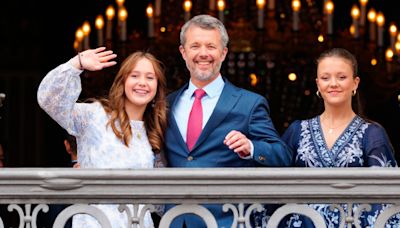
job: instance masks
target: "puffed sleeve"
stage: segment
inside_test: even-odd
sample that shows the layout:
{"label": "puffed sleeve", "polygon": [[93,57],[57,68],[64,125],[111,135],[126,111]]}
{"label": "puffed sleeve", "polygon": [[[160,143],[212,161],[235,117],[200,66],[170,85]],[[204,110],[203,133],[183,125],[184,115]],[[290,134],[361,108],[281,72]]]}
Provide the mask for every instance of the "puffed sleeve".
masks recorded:
{"label": "puffed sleeve", "polygon": [[397,163],[394,157],[394,150],[392,146],[385,130],[382,126],[375,122],[369,124],[367,130],[366,128],[365,134],[363,138],[363,142],[367,165],[365,166],[372,167],[397,167]]}
{"label": "puffed sleeve", "polygon": [[82,71],[74,67],[67,62],[67,63],[62,64],[51,71],[44,77],[38,88],[37,97],[39,106],[48,114],[62,127],[68,131],[71,135],[78,136],[84,126],[85,120],[89,117],[85,117],[84,113],[87,108],[88,104],[82,104],[76,103],[81,92],[81,81],[79,76]]}

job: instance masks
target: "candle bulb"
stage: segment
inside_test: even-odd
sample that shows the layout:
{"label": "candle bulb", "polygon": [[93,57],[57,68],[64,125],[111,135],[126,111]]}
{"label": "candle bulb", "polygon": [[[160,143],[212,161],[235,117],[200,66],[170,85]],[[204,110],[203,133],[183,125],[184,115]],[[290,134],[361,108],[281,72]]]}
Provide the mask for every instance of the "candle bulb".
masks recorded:
{"label": "candle bulb", "polygon": [[377,43],[378,47],[383,47],[383,28],[385,21],[385,20],[384,16],[382,12],[378,12],[376,19],[376,21],[378,28],[378,38]]}
{"label": "candle bulb", "polygon": [[224,22],[224,14],[225,4],[224,0],[218,0],[217,5],[218,11],[218,15],[219,19],[223,24]]}
{"label": "candle bulb", "polygon": [[269,11],[274,11],[275,9],[275,0],[268,0],[268,6],[267,6]]}
{"label": "candle bulb", "polygon": [[146,9],[146,13],[148,18],[148,36],[149,38],[153,38],[154,36],[154,24],[153,13],[153,9],[151,4],[150,3]]}
{"label": "candle bulb", "polygon": [[395,50],[398,56],[399,54],[400,56],[400,41],[397,41],[395,44]]}
{"label": "candle bulb", "polygon": [[325,7],[327,2],[330,0],[324,0],[323,3],[323,9],[322,10],[324,15],[326,15],[327,14],[326,7]]}
{"label": "candle bulb", "polygon": [[214,12],[215,8],[215,0],[210,0],[209,3],[209,8],[210,12]]}
{"label": "candle bulb", "polygon": [[82,26],[82,30],[84,35],[83,42],[84,42],[83,45],[83,49],[85,50],[89,49],[89,37],[91,29],[90,25],[88,21],[85,21]]}
{"label": "candle bulb", "polygon": [[365,25],[366,21],[366,8],[368,1],[369,0],[360,0],[361,9],[360,14],[360,26],[364,27],[363,26]]}
{"label": "candle bulb", "polygon": [[394,53],[392,49],[391,48],[387,48],[386,53],[385,51],[385,56],[386,62],[387,72],[390,73],[392,72],[392,66],[391,62],[393,61]]}
{"label": "candle bulb", "polygon": [[104,20],[102,15],[98,15],[96,18],[95,22],[95,26],[97,30],[97,46],[99,46],[99,47],[104,45],[104,33],[103,35]]}
{"label": "candle bulb", "polygon": [[359,25],[360,11],[358,7],[356,6],[358,5],[353,5],[352,9],[351,10],[351,16],[353,20],[354,32],[353,38],[354,37],[356,39],[360,38],[359,37]]}
{"label": "candle bulb", "polygon": [[397,28],[395,24],[393,23],[392,22],[389,28],[390,40],[390,46],[392,50],[395,50],[395,44],[397,33]]}
{"label": "candle bulb", "polygon": [[190,13],[192,6],[192,2],[189,0],[185,0],[183,4],[184,12],[185,10],[184,17],[185,22],[189,20],[191,16],[190,17]]}
{"label": "candle bulb", "polygon": [[112,5],[109,5],[106,10],[107,23],[106,24],[106,40],[112,40],[112,21],[115,15],[115,11]]}
{"label": "candle bulb", "polygon": [[385,57],[386,61],[390,62],[391,60],[392,62],[393,58],[394,54],[392,49],[391,48],[387,48],[386,52],[385,53]]}
{"label": "candle bulb", "polygon": [[127,20],[128,14],[126,8],[123,6],[121,6],[118,12],[118,19],[120,27],[120,41],[124,41],[123,42],[127,40],[127,23],[126,18]]}
{"label": "candle bulb", "polygon": [[79,52],[80,51],[79,48],[79,44],[80,44],[78,40],[76,39],[75,38],[73,45],[73,49],[74,47],[75,52]]}
{"label": "candle bulb", "polygon": [[[115,0],[117,5],[117,9],[118,15],[119,13],[122,8],[124,4],[124,1],[126,0]],[[116,21],[118,22],[117,25],[119,30],[120,30],[121,26],[121,20]],[[119,32],[121,31],[117,31]]]}
{"label": "candle bulb", "polygon": [[161,11],[162,1],[160,0],[156,0],[155,3],[155,17],[160,17],[161,13]]}
{"label": "candle bulb", "polygon": [[370,41],[374,42],[376,39],[376,11],[372,8],[371,8],[368,13],[367,18],[368,16],[369,26],[369,37]]}
{"label": "candle bulb", "polygon": [[332,35],[333,33],[333,16],[334,6],[333,2],[329,0],[330,1],[327,1],[325,5],[325,9],[327,14],[327,33],[328,35]]}
{"label": "candle bulb", "polygon": [[116,0],[117,6],[118,6],[118,10],[123,7],[125,0]]}
{"label": "candle bulb", "polygon": [[75,35],[76,40],[78,44],[77,48],[77,52],[78,52],[82,51],[83,47],[82,49],[82,43],[84,35],[84,34],[82,30],[83,29],[79,27],[76,32]]}
{"label": "candle bulb", "polygon": [[349,28],[349,31],[352,37],[353,36],[354,38],[355,31],[354,24],[351,24]]}
{"label": "candle bulb", "polygon": [[299,12],[301,7],[301,3],[300,0],[292,0],[293,19],[293,31],[299,31]]}
{"label": "candle bulb", "polygon": [[258,9],[257,26],[258,29],[263,29],[264,27],[264,12],[265,0],[257,0],[256,3]]}

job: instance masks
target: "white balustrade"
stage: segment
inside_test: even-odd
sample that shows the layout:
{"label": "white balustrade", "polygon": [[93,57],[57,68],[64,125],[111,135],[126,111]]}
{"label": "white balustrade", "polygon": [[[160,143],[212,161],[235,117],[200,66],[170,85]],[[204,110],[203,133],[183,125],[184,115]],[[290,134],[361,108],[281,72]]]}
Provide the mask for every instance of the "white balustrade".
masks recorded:
{"label": "white balustrade", "polygon": [[[287,214],[296,213],[309,216],[317,227],[325,227],[324,219],[306,203],[330,203],[332,209],[337,208],[340,212],[343,226],[357,223],[362,209],[369,211],[371,203],[387,203],[392,205],[379,216],[375,224],[376,228],[383,228],[387,220],[393,215],[400,212],[400,173],[398,168],[329,168],[325,169],[299,168],[229,168],[207,169],[178,169],[174,168],[158,169],[123,170],[72,169],[66,168],[2,168],[0,176],[0,204],[8,204],[8,211],[18,213],[21,222],[20,227],[36,227],[37,213],[48,213],[48,204],[73,204],[62,211],[55,220],[53,227],[63,227],[67,220],[75,214],[86,213],[96,218],[103,227],[110,227],[110,223],[102,211],[90,205],[94,203],[111,204],[120,204],[119,211],[128,215],[133,227],[142,227],[144,215],[147,210],[151,212],[155,211],[155,205],[178,204],[163,215],[160,222],[160,227],[168,227],[175,217],[187,213],[195,214],[201,217],[209,227],[217,227],[216,219],[201,203],[222,203],[224,212],[233,212],[233,227],[250,227],[250,215],[252,211],[261,209],[263,204],[282,204],[271,217],[267,227],[275,228]],[[342,206],[352,207],[353,203],[359,205],[359,211],[347,215]],[[136,208],[133,214],[124,204],[134,204]],[[3,220],[7,215],[0,215],[0,228],[4,227]],[[139,204],[146,205],[139,213]]]}

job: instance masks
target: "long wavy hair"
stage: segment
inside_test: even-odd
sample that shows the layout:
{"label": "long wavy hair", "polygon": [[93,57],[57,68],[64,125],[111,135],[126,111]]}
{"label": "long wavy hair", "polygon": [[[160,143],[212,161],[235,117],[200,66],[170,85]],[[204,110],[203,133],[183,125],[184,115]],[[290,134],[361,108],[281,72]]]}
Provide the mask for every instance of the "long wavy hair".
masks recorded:
{"label": "long wavy hair", "polygon": [[157,59],[151,54],[146,52],[138,51],[128,56],[123,62],[114,80],[109,92],[108,99],[99,99],[105,110],[109,114],[110,118],[106,126],[110,126],[116,135],[127,147],[132,137],[132,133],[130,125],[130,121],[125,109],[125,101],[126,97],[124,87],[126,79],[135,67],[139,60],[145,58],[151,62],[154,68],[155,74],[158,81],[157,92],[152,102],[148,104],[145,110],[143,119],[149,141],[152,147],[153,153],[160,153],[164,139],[164,134],[167,124],[166,82],[163,63]]}

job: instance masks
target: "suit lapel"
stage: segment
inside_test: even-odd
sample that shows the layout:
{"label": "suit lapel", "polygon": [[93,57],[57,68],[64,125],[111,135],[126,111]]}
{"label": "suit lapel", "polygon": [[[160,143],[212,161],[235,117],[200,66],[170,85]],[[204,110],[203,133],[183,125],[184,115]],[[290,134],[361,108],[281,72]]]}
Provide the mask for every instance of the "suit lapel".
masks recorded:
{"label": "suit lapel", "polygon": [[185,86],[184,86],[178,91],[174,94],[168,99],[170,103],[169,113],[169,117],[168,119],[169,123],[169,127],[175,137],[177,137],[177,140],[179,144],[179,147],[183,148],[185,150],[179,150],[181,151],[185,151],[186,155],[189,152],[186,144],[183,138],[182,139],[182,135],[180,132],[174,116],[172,110],[174,110],[175,107],[178,100],[184,91],[187,89],[188,85],[187,83]]}
{"label": "suit lapel", "polygon": [[237,87],[233,86],[229,81],[225,79],[225,85],[218,101],[215,108],[208,121],[201,133],[197,142],[193,149],[194,150],[204,142],[211,133],[225,118],[229,114],[231,110],[237,102],[240,96],[240,94]]}

